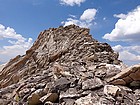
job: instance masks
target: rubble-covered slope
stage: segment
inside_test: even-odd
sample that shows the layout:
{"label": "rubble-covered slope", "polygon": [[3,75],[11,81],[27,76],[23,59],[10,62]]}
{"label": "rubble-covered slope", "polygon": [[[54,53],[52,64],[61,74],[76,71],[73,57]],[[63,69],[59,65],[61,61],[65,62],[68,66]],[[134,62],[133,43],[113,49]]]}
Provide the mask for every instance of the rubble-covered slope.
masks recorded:
{"label": "rubble-covered slope", "polygon": [[122,62],[118,60],[118,53],[115,53],[110,46],[106,43],[101,43],[94,39],[92,37],[89,33],[89,29],[79,27],[74,25],[64,27],[60,26],[59,28],[51,28],[40,33],[37,39],[34,43],[32,47],[28,50],[24,56],[18,56],[10,60],[0,73],[0,105],[36,105],[51,105],[55,104],[62,105],[114,105],[112,104],[120,105],[121,103],[125,103],[122,105],[131,105],[139,102],[136,96],[139,91],[140,90],[136,89],[137,93],[136,93],[129,88],[124,86],[112,85],[106,82],[106,81],[110,80],[111,82],[119,78],[112,78],[120,72],[123,67]]}

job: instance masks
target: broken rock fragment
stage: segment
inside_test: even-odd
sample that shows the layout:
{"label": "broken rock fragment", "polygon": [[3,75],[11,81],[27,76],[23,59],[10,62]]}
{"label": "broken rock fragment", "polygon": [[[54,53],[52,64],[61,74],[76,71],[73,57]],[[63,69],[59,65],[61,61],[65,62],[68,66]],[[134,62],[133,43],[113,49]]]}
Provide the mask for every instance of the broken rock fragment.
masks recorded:
{"label": "broken rock fragment", "polygon": [[101,87],[102,85],[103,87],[103,82],[98,78],[96,77],[92,79],[88,79],[83,82],[82,83],[82,89],[85,90],[89,90]]}
{"label": "broken rock fragment", "polygon": [[110,95],[114,97],[115,97],[118,92],[122,90],[117,86],[111,85],[105,85],[104,88],[104,94],[108,96]]}

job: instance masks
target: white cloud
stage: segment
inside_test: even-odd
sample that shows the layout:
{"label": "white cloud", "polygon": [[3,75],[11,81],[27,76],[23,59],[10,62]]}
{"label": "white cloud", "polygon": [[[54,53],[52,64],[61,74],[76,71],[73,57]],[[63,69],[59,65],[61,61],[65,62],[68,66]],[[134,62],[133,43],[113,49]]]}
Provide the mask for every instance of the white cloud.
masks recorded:
{"label": "white cloud", "polygon": [[135,54],[128,51],[123,51],[121,52],[120,53],[120,57],[119,58],[125,61],[130,61],[131,64],[133,60],[134,61],[136,61],[134,62],[139,61],[140,61],[140,55],[135,55]]}
{"label": "white cloud", "polygon": [[111,41],[140,41],[140,7],[139,5],[136,9],[130,12],[126,15],[125,16],[125,17],[120,15],[120,17],[118,14],[119,19],[120,18],[115,25],[115,27],[112,31],[111,33],[108,33],[103,36],[104,39],[107,39]]}
{"label": "white cloud", "polygon": [[92,21],[95,20],[95,15],[96,17],[97,10],[93,8],[94,9],[88,9],[84,11],[82,15],[81,15],[79,19],[75,19],[77,18],[74,16],[70,18],[66,19],[68,20],[66,21],[61,22],[61,24],[65,24],[63,25],[65,26],[73,24],[81,26],[79,27],[84,27],[88,28],[94,24],[96,24],[96,23]]}
{"label": "white cloud", "polygon": [[86,1],[87,0],[60,0],[60,4],[65,5],[73,6],[76,5],[80,6],[81,4],[82,3]]}
{"label": "white cloud", "polygon": [[[32,43],[32,38],[28,38],[28,39],[25,38],[21,35],[16,33],[14,29],[9,27],[6,28],[6,27],[1,24],[0,25],[0,40],[2,41],[3,40],[8,42],[2,43],[1,42],[0,52],[0,62],[6,62],[10,59],[16,56],[17,55],[21,55],[25,54],[25,51],[29,49],[31,47]],[[5,45],[6,44],[8,45]]]}
{"label": "white cloud", "polygon": [[140,61],[140,46],[135,45],[137,46],[125,46],[117,45],[112,48],[117,52],[119,52],[119,59],[123,61],[125,62],[123,63],[127,63],[129,65],[136,64],[134,63],[139,63]]}
{"label": "white cloud", "polygon": [[120,13],[122,14],[114,14],[113,16],[117,18],[124,19],[128,16],[127,15]]}
{"label": "white cloud", "polygon": [[[116,24],[115,23],[115,28],[113,29],[111,33],[108,33],[103,36],[104,39],[107,39],[111,41],[121,41],[126,43],[123,43],[125,46],[119,45],[114,46],[113,49],[117,52],[119,52],[119,59],[123,61],[125,63],[129,65],[131,65],[135,64],[140,63],[140,44],[139,46],[140,38],[140,23],[139,25],[140,21],[140,6],[137,7],[137,8],[127,14],[114,14],[114,17],[119,18]],[[127,44],[130,46],[126,46]]]}
{"label": "white cloud", "polygon": [[120,45],[117,45],[112,47],[114,51],[115,50],[117,52],[119,52],[124,48]]}
{"label": "white cloud", "polygon": [[120,59],[124,62],[123,63],[127,64],[129,66],[137,64],[140,64],[140,55],[137,55],[133,53],[126,50],[127,51],[124,50],[120,52],[119,51],[119,56],[120,54],[119,59]]}
{"label": "white cloud", "polygon": [[92,21],[96,18],[95,17],[97,10],[95,9],[88,9],[84,11],[80,18],[80,20],[87,21],[91,22]]}
{"label": "white cloud", "polygon": [[74,15],[70,15],[72,14],[68,15],[73,18],[78,18]]}
{"label": "white cloud", "polygon": [[136,54],[140,54],[140,45],[136,45],[126,46],[117,45],[113,47],[114,50],[118,52],[119,51],[123,51],[123,50],[136,53]]}

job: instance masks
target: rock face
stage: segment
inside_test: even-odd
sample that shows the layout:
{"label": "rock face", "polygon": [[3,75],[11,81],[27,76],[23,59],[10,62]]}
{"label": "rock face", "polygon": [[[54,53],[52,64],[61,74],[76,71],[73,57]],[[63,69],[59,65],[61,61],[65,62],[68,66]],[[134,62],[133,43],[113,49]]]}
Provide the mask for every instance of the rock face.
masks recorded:
{"label": "rock face", "polygon": [[[120,105],[124,104],[128,105],[139,104],[140,95],[140,91],[138,88],[134,90],[129,87],[119,85],[114,83],[113,86],[113,81],[129,76],[122,76],[124,77],[116,76],[120,74],[118,74],[124,67],[121,61],[118,60],[118,53],[115,53],[110,46],[106,43],[101,43],[94,39],[92,37],[89,33],[89,29],[79,27],[74,25],[64,27],[60,26],[59,28],[51,28],[40,33],[37,39],[34,43],[32,47],[28,50],[24,56],[19,55],[13,59],[9,61],[0,73],[0,105],[62,105]],[[139,70],[135,71],[139,73]],[[133,83],[134,77],[131,83]]]}

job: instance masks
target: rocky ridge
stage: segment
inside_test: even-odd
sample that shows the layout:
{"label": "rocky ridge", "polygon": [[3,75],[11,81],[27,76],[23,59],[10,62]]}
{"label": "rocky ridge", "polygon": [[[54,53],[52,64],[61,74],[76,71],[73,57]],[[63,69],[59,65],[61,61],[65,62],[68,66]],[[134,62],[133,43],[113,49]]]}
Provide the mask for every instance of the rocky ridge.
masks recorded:
{"label": "rocky ridge", "polygon": [[134,66],[135,67],[126,68],[120,60],[118,60],[118,53],[115,53],[110,46],[106,43],[101,43],[94,39],[92,37],[89,33],[89,29],[78,27],[80,26],[71,25],[65,27],[51,28],[40,33],[37,39],[34,43],[32,47],[27,51],[25,55],[21,56],[19,55],[13,59],[9,61],[0,73],[0,105],[131,105],[140,104],[139,99],[140,99],[139,80],[140,65]]}
{"label": "rocky ridge", "polygon": [[1,64],[0,67],[0,71],[3,69],[6,64]]}

